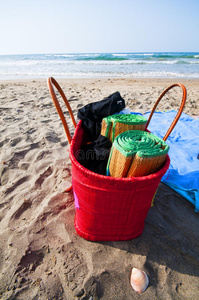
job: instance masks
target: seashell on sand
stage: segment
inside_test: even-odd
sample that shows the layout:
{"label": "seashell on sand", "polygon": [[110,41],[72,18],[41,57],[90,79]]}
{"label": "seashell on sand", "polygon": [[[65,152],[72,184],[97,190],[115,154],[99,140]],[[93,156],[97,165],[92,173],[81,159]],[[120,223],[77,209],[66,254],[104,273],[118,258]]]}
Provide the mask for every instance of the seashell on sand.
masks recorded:
{"label": "seashell on sand", "polygon": [[62,191],[65,192],[69,192],[72,188],[72,183],[66,180],[64,180],[62,184]]}
{"label": "seashell on sand", "polygon": [[136,292],[140,293],[144,292],[147,288],[149,284],[149,279],[146,273],[143,271],[139,269],[135,268],[133,268],[131,274],[130,282],[132,287]]}

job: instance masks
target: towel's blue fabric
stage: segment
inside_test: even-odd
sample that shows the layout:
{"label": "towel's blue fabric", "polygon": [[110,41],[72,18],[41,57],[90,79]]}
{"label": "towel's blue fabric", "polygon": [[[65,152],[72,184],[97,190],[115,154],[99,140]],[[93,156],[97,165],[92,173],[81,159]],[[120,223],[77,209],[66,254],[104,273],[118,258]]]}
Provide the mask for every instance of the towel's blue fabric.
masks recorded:
{"label": "towel's blue fabric", "polygon": [[[199,118],[195,119],[191,117],[184,113],[183,112],[177,124],[166,141],[170,147],[169,154],[171,162],[168,170],[166,174],[162,177],[162,182],[169,186],[191,202],[195,207],[195,211],[199,213]],[[176,111],[170,111],[166,112],[155,112],[152,118],[148,128],[152,133],[162,138],[163,138],[167,130],[170,126],[173,120],[177,113]],[[148,119],[149,115],[149,112],[143,115]]]}

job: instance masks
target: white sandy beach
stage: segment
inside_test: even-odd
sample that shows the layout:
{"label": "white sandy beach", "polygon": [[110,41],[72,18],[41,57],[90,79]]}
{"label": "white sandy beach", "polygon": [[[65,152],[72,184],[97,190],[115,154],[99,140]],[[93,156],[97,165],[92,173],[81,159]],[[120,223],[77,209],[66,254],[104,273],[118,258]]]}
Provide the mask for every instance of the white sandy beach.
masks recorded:
{"label": "white sandy beach", "polygon": [[[0,81],[0,104],[1,115],[0,144],[1,148],[0,157],[1,166],[0,189],[0,294],[1,300],[16,299],[24,300],[31,299],[45,300],[56,299],[72,300],[77,299],[85,300],[98,299],[108,300],[153,299],[187,299],[192,300],[199,299],[199,214],[195,213],[194,208],[189,202],[167,186],[160,184],[153,206],[149,211],[146,219],[144,233],[139,237],[130,241],[112,242],[90,242],[78,236],[74,227],[75,206],[72,192],[63,192],[63,180],[71,180],[71,164],[68,151],[69,145],[63,127],[50,96],[46,80],[38,80]],[[160,93],[171,84],[178,82],[183,83],[187,89],[187,100],[184,112],[193,117],[199,116],[199,80],[191,80],[156,79],[57,79],[66,94],[76,119],[78,109],[91,102],[98,101],[119,90],[127,105],[132,111],[144,113],[151,110]],[[148,274],[150,283],[148,288],[142,295],[135,293],[130,284],[130,274],[132,267],[138,267]],[[177,87],[167,94],[158,107],[160,111],[173,109],[177,110],[181,101],[181,90]],[[71,133],[75,132],[70,121]]]}

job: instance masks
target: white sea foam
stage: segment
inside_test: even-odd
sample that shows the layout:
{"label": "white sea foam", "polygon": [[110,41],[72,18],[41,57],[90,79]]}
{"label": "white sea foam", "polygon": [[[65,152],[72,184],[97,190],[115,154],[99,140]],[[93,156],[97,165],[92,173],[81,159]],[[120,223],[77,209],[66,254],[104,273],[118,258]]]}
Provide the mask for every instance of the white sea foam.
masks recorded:
{"label": "white sea foam", "polygon": [[124,53],[114,53],[111,55],[118,57],[116,56],[120,57],[119,56],[125,57],[131,55],[127,53],[126,54]]}
{"label": "white sea foam", "polygon": [[96,78],[100,77],[105,78],[120,78],[118,77],[127,78],[199,78],[199,73],[192,73],[191,75],[188,73],[173,72],[163,71],[150,71],[142,72],[138,71],[126,73],[122,72],[99,72],[101,71],[95,72],[90,71],[86,72],[77,72],[79,71],[67,72],[66,70],[58,71],[54,71],[48,70],[44,71],[36,72],[30,70],[27,72],[4,72],[0,71],[0,78],[1,80],[6,79],[19,79],[34,78],[46,78],[53,75],[54,77],[61,78]]}
{"label": "white sea foam", "polygon": [[4,56],[0,56],[0,79],[25,78],[45,78],[52,75],[57,77],[78,78],[105,77],[154,77],[177,78],[199,78],[199,61],[197,58],[199,54],[181,53],[177,54],[167,53],[115,53],[109,54],[97,53],[89,54],[85,53],[81,54],[61,54],[28,55]]}
{"label": "white sea foam", "polygon": [[47,55],[49,56],[53,57],[51,56],[58,57],[75,57],[75,55],[73,54],[56,54],[52,55]]}
{"label": "white sea foam", "polygon": [[136,53],[133,55],[138,56],[152,56],[155,54],[153,53]]}

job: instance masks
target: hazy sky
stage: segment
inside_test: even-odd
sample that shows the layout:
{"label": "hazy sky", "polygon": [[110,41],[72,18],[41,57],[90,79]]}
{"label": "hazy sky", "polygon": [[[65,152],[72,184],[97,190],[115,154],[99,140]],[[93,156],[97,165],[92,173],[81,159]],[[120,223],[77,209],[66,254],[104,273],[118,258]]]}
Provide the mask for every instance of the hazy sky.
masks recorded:
{"label": "hazy sky", "polygon": [[0,54],[66,53],[97,52],[140,52],[163,51],[177,51],[181,52],[186,51],[199,52],[199,0],[85,0],[0,0]]}

